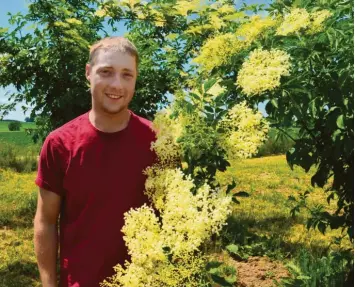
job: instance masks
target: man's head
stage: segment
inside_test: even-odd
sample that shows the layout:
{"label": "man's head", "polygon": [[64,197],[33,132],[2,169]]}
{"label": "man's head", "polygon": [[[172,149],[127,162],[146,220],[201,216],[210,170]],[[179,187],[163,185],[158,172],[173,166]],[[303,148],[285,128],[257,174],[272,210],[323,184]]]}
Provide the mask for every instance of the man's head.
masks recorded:
{"label": "man's head", "polygon": [[89,62],[86,66],[86,76],[90,83],[92,98],[92,104],[94,112],[110,114],[113,115],[118,114],[127,109],[130,102],[134,94],[136,81],[138,70],[138,52],[134,45],[129,41],[122,37],[109,37],[101,40],[93,45],[90,49],[90,53]]}

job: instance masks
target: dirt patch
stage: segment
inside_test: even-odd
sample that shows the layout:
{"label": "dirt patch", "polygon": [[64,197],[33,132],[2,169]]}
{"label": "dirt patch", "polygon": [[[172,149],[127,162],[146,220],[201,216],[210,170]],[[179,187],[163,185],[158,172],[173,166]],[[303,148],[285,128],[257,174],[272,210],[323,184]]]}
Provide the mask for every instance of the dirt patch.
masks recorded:
{"label": "dirt patch", "polygon": [[278,281],[283,277],[290,276],[285,266],[281,262],[272,261],[266,257],[249,257],[247,262],[240,262],[234,261],[234,266],[236,267],[238,274],[238,282],[236,286],[241,287],[269,287],[274,286],[274,280]]}

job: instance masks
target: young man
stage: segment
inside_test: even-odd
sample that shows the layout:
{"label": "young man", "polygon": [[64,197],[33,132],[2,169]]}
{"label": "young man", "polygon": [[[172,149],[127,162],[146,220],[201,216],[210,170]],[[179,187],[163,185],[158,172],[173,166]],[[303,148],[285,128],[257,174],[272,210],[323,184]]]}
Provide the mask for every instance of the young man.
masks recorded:
{"label": "young man", "polygon": [[[137,75],[138,55],[135,46],[123,37],[112,37],[101,40],[90,48],[90,60],[86,67],[86,76],[90,83],[92,100],[92,109],[49,134],[42,147],[36,183],[39,187],[38,204],[34,224],[34,240],[37,259],[43,287],[57,287],[56,260],[59,240],[60,254],[60,287],[99,287],[99,282],[114,274],[113,266],[127,259],[127,251],[120,231],[124,223],[123,214],[131,208],[140,206],[148,200],[143,194],[145,179],[142,171],[154,162],[155,156],[150,147],[155,138],[150,122],[136,115],[127,108],[134,94]],[[60,214],[60,230],[58,241],[57,220]]]}

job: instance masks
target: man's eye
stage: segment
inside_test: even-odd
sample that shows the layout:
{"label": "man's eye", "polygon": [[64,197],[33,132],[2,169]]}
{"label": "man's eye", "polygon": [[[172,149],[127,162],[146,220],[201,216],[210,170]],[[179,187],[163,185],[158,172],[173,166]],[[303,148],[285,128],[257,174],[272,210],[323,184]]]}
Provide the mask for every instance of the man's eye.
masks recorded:
{"label": "man's eye", "polygon": [[126,73],[125,72],[124,77],[128,77],[129,78],[134,76],[128,73]]}
{"label": "man's eye", "polygon": [[111,71],[109,70],[103,70],[102,69],[101,74],[105,75],[109,75]]}

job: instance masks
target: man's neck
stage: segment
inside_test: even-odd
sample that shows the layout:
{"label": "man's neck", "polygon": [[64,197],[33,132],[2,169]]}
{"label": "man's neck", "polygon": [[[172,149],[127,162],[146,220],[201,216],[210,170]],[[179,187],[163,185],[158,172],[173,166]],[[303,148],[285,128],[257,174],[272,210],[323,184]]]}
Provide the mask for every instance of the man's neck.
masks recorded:
{"label": "man's neck", "polygon": [[129,122],[131,114],[129,110],[127,109],[124,110],[117,114],[112,115],[110,114],[103,113],[99,113],[95,111],[92,109],[89,113],[89,120],[92,125],[97,129],[103,132],[110,133],[112,133],[120,131],[126,128]]}

